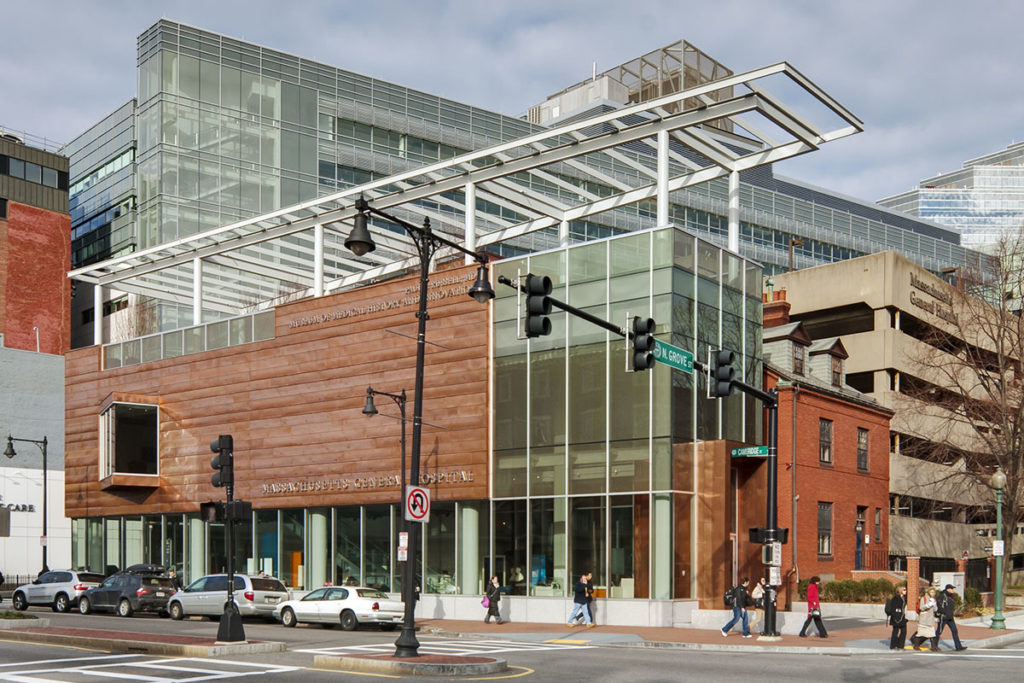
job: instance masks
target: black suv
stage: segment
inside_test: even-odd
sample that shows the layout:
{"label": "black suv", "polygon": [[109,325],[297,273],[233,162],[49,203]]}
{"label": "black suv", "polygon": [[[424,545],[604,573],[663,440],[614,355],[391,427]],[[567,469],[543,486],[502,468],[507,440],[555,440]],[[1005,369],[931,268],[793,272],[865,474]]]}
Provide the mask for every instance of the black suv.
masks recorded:
{"label": "black suv", "polygon": [[128,617],[137,612],[156,612],[163,616],[167,614],[167,600],[176,592],[172,579],[165,575],[164,568],[158,565],[133,565],[122,571],[108,577],[97,587],[86,591],[79,599],[79,609],[82,614],[103,611],[115,611],[119,616]]}

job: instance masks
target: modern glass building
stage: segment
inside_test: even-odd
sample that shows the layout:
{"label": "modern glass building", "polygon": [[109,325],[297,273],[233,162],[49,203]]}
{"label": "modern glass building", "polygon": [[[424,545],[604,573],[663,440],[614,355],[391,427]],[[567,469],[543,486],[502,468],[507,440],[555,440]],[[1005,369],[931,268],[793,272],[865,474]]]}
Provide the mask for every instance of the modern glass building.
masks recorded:
{"label": "modern glass building", "polygon": [[1018,231],[1024,223],[1024,143],[1015,143],[1004,150],[966,161],[961,169],[922,180],[919,188],[880,200],[880,204],[939,224],[960,233],[962,245],[981,250],[998,242],[1002,236]]}
{"label": "modern glass building", "polygon": [[[139,36],[137,95],[67,146],[71,162],[72,263],[74,268],[174,241],[249,217],[529,134],[544,126],[162,19]],[[768,273],[827,263],[894,247],[933,271],[964,262],[965,255],[953,230],[776,176],[766,167],[740,174],[741,255],[763,262]],[[658,80],[622,81],[625,68],[607,72],[617,84],[595,101],[578,98],[577,116],[640,102],[727,75],[732,72],[681,40],[679,62]],[[712,242],[726,244],[729,182],[722,178],[672,194],[671,220]],[[614,178],[638,175],[634,164],[618,163],[604,170],[608,184],[575,174],[570,167],[542,182],[529,178],[523,189],[563,201],[581,195],[603,196],[614,192]],[[649,227],[654,209],[643,203],[569,222],[569,241],[586,241]],[[171,329],[195,322],[189,306],[163,301],[139,322],[115,325],[104,338],[134,336],[139,327]],[[495,249],[504,256],[558,246],[557,231],[547,229],[511,239]],[[75,347],[89,343],[93,315],[85,286],[74,303]],[[306,252],[300,244],[265,251],[259,256],[271,266],[285,266]],[[499,221],[521,219],[499,199],[478,199],[479,210]],[[253,294],[257,301],[284,296],[301,286],[268,286]],[[448,211],[447,201],[430,200],[431,210]],[[229,269],[222,274],[224,288],[235,286]],[[455,204],[465,199],[459,191],[445,198]],[[104,305],[107,318],[124,306]],[[212,306],[207,319],[222,315]],[[677,157],[672,165],[689,163]]]}
{"label": "modern glass building", "polygon": [[[738,392],[727,400],[707,399],[705,382],[657,362],[651,372],[629,372],[626,341],[585,320],[560,311],[552,316],[552,335],[529,340],[521,339],[516,290],[504,287],[495,303],[492,487],[494,560],[502,567],[527,568],[530,595],[561,595],[579,573],[589,570],[609,597],[665,599],[696,598],[698,577],[710,570],[707,557],[696,551],[713,543],[700,529],[701,515],[723,514],[697,505],[709,484],[698,475],[697,455],[700,442],[724,439],[752,443],[761,440],[761,405]],[[627,329],[629,316],[653,316],[659,337],[706,360],[708,349],[736,349],[746,382],[761,384],[761,267],[677,228],[651,230],[495,263],[495,272],[514,279],[528,272],[552,278],[555,298]]]}

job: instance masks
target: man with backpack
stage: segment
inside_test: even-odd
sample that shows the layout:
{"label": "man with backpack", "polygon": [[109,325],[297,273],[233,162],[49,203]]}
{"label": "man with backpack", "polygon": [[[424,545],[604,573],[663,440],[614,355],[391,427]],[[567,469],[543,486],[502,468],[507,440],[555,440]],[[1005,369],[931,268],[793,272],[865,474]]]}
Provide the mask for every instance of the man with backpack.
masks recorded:
{"label": "man with backpack", "polygon": [[744,577],[740,583],[727,593],[725,597],[727,606],[731,599],[732,605],[733,617],[721,630],[722,637],[726,637],[729,631],[738,621],[742,620],[742,638],[748,638],[752,637],[749,628],[747,608],[751,603],[748,593],[749,578]]}
{"label": "man with backpack", "polygon": [[967,649],[960,641],[956,624],[954,619],[955,615],[955,587],[951,584],[947,584],[944,590],[936,596],[936,613],[938,616],[938,625],[936,631],[935,642],[938,642],[944,627],[948,625],[954,641],[954,647],[956,651],[962,651]]}

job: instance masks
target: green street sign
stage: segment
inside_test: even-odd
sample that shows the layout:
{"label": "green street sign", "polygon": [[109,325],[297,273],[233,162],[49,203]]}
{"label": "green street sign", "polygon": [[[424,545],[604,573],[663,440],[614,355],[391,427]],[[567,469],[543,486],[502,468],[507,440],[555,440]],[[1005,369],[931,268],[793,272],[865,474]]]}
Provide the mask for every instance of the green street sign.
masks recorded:
{"label": "green street sign", "polygon": [[731,457],[769,457],[769,446],[753,446],[751,447],[735,448],[731,450]]}
{"label": "green street sign", "polygon": [[667,365],[671,367],[689,374],[693,374],[693,362],[694,358],[692,353],[668,343],[655,339],[655,345],[653,350],[653,354],[656,361]]}

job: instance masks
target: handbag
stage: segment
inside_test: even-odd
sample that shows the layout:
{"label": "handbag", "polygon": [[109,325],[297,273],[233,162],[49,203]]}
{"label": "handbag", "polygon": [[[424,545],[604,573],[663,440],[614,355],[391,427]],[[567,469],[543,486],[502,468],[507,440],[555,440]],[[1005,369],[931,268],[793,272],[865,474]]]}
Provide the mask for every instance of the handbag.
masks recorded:
{"label": "handbag", "polygon": [[490,604],[490,599],[486,596],[484,596],[481,601],[481,605],[485,608],[489,608]]}
{"label": "handbag", "polygon": [[817,608],[816,608],[809,610],[809,616],[814,617],[820,617],[821,615],[821,610]]}

